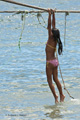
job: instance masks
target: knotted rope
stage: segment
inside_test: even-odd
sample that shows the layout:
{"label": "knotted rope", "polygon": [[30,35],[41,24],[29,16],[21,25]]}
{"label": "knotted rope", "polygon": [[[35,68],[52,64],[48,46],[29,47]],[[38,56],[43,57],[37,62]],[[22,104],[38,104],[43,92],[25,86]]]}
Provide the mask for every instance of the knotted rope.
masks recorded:
{"label": "knotted rope", "polygon": [[[62,80],[64,86],[64,90],[66,90],[66,91],[71,98],[73,99],[75,98],[71,96],[65,85],[64,78],[63,80],[62,72],[60,67],[60,63],[59,65],[59,69]],[[58,55],[57,54],[57,50],[56,52],[56,56],[58,60],[59,63]]]}

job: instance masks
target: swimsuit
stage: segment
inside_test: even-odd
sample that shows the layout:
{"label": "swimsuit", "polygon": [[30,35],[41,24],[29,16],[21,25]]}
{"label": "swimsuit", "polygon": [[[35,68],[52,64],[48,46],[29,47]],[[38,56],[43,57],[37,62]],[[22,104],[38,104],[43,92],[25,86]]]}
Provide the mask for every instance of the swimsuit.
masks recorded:
{"label": "swimsuit", "polygon": [[56,48],[52,46],[47,43],[46,45],[48,46],[56,51]]}
{"label": "swimsuit", "polygon": [[47,68],[49,63],[50,63],[55,67],[57,67],[59,64],[57,59],[56,58],[52,60],[47,60]]}
{"label": "swimsuit", "polygon": [[[57,59],[56,58],[52,60],[47,60],[47,68],[49,63],[50,63],[55,67],[57,67],[59,64]],[[47,43],[46,45],[55,50],[56,52],[56,48],[52,46]]]}

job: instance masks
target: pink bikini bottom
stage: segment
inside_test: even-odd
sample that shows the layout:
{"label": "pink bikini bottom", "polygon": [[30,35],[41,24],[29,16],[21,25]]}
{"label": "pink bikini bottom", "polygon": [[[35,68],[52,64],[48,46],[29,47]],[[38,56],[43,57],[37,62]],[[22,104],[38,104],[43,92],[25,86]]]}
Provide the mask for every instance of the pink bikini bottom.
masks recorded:
{"label": "pink bikini bottom", "polygon": [[59,64],[57,59],[52,59],[54,60],[47,60],[47,67],[50,62],[54,67],[57,67]]}

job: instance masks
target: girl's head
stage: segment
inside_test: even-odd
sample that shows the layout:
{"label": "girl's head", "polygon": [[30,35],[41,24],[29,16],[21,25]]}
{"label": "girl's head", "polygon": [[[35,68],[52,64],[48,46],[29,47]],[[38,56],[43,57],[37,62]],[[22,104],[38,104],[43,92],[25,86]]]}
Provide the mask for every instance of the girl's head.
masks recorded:
{"label": "girl's head", "polygon": [[54,40],[56,40],[58,44],[58,52],[60,56],[63,50],[63,46],[60,38],[60,33],[58,29],[54,28],[52,28],[52,32],[53,34]]}
{"label": "girl's head", "polygon": [[59,38],[60,34],[58,29],[54,28],[52,28],[52,31],[54,39],[57,40]]}

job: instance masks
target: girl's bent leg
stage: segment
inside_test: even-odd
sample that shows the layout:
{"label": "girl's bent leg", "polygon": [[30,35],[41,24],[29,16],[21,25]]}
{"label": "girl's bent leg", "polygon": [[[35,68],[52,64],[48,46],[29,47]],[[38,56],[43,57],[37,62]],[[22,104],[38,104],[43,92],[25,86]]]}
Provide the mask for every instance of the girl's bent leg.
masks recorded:
{"label": "girl's bent leg", "polygon": [[60,81],[58,79],[58,73],[57,68],[54,68],[53,74],[53,78],[56,84],[60,94],[60,102],[63,102],[65,97],[63,94],[62,87]]}

